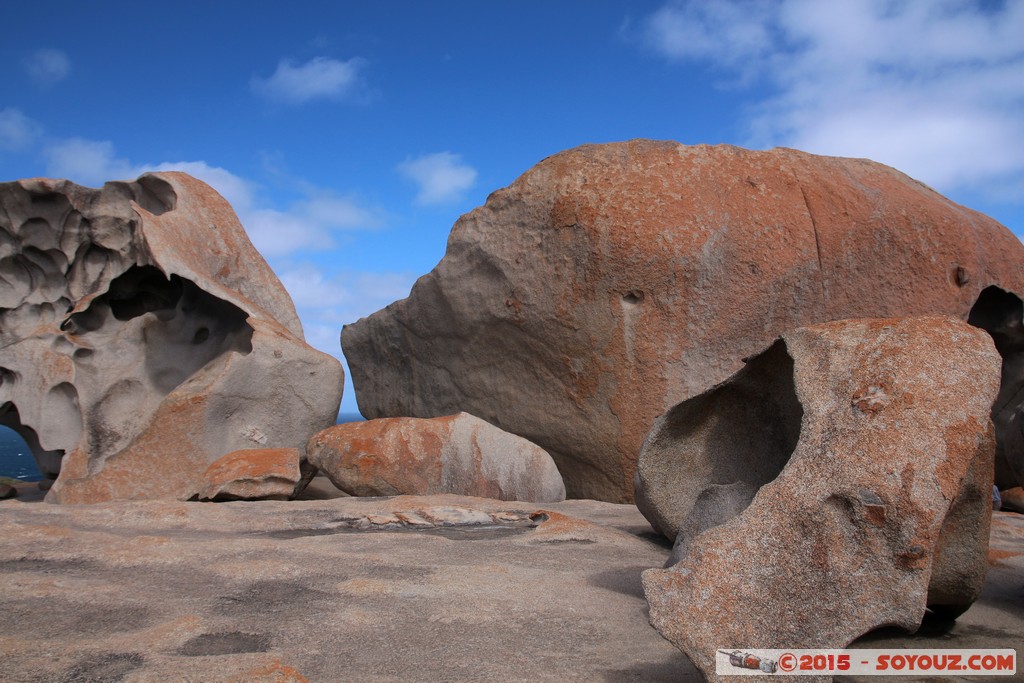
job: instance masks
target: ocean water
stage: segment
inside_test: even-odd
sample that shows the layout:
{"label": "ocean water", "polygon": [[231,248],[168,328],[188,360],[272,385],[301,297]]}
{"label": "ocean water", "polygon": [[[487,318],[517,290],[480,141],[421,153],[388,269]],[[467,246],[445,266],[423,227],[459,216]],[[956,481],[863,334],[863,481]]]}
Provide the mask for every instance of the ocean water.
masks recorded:
{"label": "ocean water", "polygon": [[[40,481],[42,476],[37,467],[35,461],[23,439],[12,429],[0,425],[0,477],[7,477],[31,481]],[[363,417],[357,413],[343,413],[338,416],[338,424],[350,422],[364,421]]]}
{"label": "ocean water", "polygon": [[33,456],[24,440],[12,429],[0,425],[0,477],[7,477],[31,481],[40,481],[42,476],[37,467]]}

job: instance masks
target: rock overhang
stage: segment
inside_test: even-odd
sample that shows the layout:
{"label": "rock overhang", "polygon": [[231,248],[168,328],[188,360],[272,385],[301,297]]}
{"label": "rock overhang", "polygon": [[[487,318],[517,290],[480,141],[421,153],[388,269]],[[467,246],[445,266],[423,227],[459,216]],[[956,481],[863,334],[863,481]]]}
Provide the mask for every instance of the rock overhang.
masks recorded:
{"label": "rock overhang", "polygon": [[[184,173],[147,174],[132,182],[111,182],[96,190],[59,180],[31,179],[0,185],[2,247],[0,253],[0,337],[4,345],[2,393],[6,422],[28,437],[43,471],[54,478],[65,468],[74,473],[59,479],[48,499],[79,502],[126,497],[190,497],[201,484],[196,479],[214,458],[241,447],[302,446],[309,434],[333,422],[340,400],[342,377],[339,362],[306,346],[290,297],[246,236],[230,206],[212,188]],[[179,446],[193,449],[191,465],[162,465],[158,452],[175,459],[174,430],[181,430]],[[259,405],[258,396],[281,398],[287,393],[290,404],[276,417]],[[122,463],[119,478],[103,474],[111,457]],[[153,471],[137,471],[122,462],[142,457]],[[229,417],[240,413],[249,415],[245,425],[234,425]],[[224,401],[229,385],[237,398]]]}

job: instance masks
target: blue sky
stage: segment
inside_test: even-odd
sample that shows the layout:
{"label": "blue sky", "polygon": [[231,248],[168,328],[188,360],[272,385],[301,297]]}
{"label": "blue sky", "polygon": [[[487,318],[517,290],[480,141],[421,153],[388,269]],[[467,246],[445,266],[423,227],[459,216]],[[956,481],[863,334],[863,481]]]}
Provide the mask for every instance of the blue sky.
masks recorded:
{"label": "blue sky", "polygon": [[[890,164],[1024,235],[1024,2],[821,0],[705,2],[579,0],[457,1],[441,2],[101,2],[6,3],[0,59],[0,181],[30,176],[64,177],[93,186],[153,169],[183,169],[211,183],[232,202],[255,243],[290,290],[312,345],[340,357],[340,327],[405,296],[414,281],[440,260],[452,222],[544,157],[579,144],[642,137],[769,148],[780,144],[818,153],[871,158]],[[355,396],[348,385],[342,410],[355,412]]]}

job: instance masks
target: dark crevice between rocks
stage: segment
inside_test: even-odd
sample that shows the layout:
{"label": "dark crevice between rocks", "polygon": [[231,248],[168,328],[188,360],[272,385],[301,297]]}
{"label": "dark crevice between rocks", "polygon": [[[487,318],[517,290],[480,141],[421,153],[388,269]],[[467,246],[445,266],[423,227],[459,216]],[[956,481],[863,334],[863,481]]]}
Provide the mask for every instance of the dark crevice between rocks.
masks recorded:
{"label": "dark crevice between rocks", "polygon": [[1018,296],[994,286],[989,286],[982,291],[969,314],[968,323],[989,333],[1002,359],[1000,389],[992,410],[991,416],[996,431],[995,483],[1001,490],[1024,485],[1024,303]]}

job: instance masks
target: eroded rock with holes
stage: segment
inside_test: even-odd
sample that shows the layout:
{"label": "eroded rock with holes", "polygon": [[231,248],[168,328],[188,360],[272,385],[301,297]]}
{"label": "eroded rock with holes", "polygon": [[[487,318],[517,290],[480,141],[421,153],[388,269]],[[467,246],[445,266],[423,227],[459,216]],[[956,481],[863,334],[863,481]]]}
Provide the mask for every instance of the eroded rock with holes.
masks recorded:
{"label": "eroded rock with holes", "polygon": [[334,422],[343,386],[340,363],[304,344],[301,327],[287,292],[250,242],[228,203],[207,185],[183,173],[146,174],[133,182],[112,182],[97,190],[58,180],[32,179],[0,184],[0,421],[22,433],[45,475],[59,475],[46,500],[60,502],[87,502],[132,498],[191,498],[204,486],[203,473],[214,460],[231,451],[250,448],[301,447],[311,434]]}
{"label": "eroded rock with holes", "polygon": [[841,648],[868,631],[888,624],[915,631],[927,608],[956,617],[978,597],[985,574],[990,521],[994,433],[989,413],[999,387],[1000,359],[988,334],[951,317],[925,317],[908,319],[862,319],[816,325],[790,331],[728,381],[672,409],[656,423],[641,455],[638,472],[641,508],[664,534],[680,530],[681,561],[667,569],[645,571],[643,581],[654,626],[715,681],[715,649],[731,642],[754,648]]}
{"label": "eroded rock with holes", "polygon": [[990,218],[958,205],[895,170],[867,160],[822,157],[787,149],[760,151],[639,140],[576,148],[547,158],[454,225],[442,262],[416,283],[409,297],[343,329],[342,340],[362,413],[368,417],[445,415],[464,410],[538,444],[551,454],[561,470],[570,496],[615,501],[631,500],[636,456],[655,419],[675,404],[722,381],[742,367],[741,359],[760,351],[789,328],[842,318],[947,314],[966,319],[986,288],[1001,288],[1018,308],[1024,291],[1024,247],[1010,231]]}
{"label": "eroded rock with holes", "polygon": [[337,425],[312,436],[306,448],[309,461],[327,475],[338,488],[353,496],[427,495],[444,493],[533,502],[557,502],[565,499],[564,483],[552,459],[543,449],[518,436],[506,432],[472,415],[460,414],[429,419],[407,418],[388,418]]}

